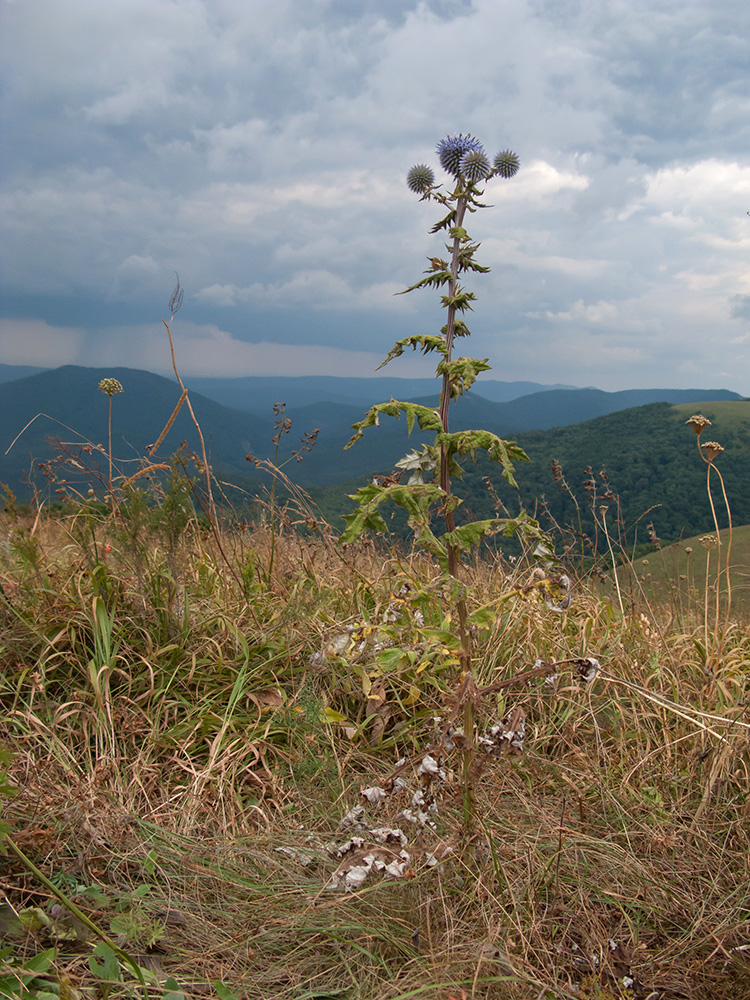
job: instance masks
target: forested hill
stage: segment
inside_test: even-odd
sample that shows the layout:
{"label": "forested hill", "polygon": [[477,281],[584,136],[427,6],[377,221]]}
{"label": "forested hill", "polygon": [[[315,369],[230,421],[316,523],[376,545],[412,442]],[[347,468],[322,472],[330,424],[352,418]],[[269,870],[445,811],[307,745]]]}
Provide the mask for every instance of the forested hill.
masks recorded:
{"label": "forested hill", "polygon": [[[595,479],[598,497],[610,488],[622,502],[626,523],[633,524],[649,510],[639,531],[644,538],[646,522],[653,521],[657,533],[667,541],[713,529],[705,490],[706,468],[698,453],[694,432],[684,424],[693,412],[701,412],[714,422],[703,436],[720,442],[725,450],[716,461],[725,479],[736,523],[750,523],[750,401],[741,399],[671,403],[658,402],[609,414],[569,426],[520,432],[512,426],[530,416],[527,410],[551,419],[572,401],[583,406],[611,404],[596,390],[553,390],[505,404],[491,403],[471,393],[457,402],[452,427],[484,427],[520,443],[532,460],[517,467],[518,493],[503,482],[496,467],[464,460],[466,506],[477,516],[492,516],[492,501],[481,477],[489,475],[511,513],[521,504],[532,513],[543,496],[554,518],[564,524],[576,519],[575,503],[552,476],[552,461],[556,459],[585,513],[592,493],[584,490],[584,480]],[[69,441],[106,442],[108,401],[97,389],[98,380],[108,374],[122,380],[126,392],[113,398],[113,450],[128,472],[166,423],[180,395],[176,383],[150,373],[125,369],[103,370],[67,367],[0,384],[0,427],[4,437],[2,453],[40,410],[55,419],[39,418],[28,427],[7,455],[0,455],[0,479],[25,499],[24,471],[53,455],[46,436],[55,435]],[[286,462],[304,432],[320,427],[318,444],[301,462],[285,466],[296,482],[316,491],[329,517],[352,508],[346,494],[354,492],[353,479],[390,471],[408,449],[420,446],[419,434],[406,437],[405,421],[385,418],[348,452],[341,448],[351,434],[350,424],[364,415],[364,408],[328,403],[301,409],[290,434],[282,439],[279,462]],[[257,489],[258,475],[244,457],[248,451],[260,456],[272,454],[273,415],[263,418],[229,409],[191,392],[215,470],[222,479]],[[184,406],[159,453],[166,457],[186,439],[192,449],[197,447],[195,431]],[[497,416],[507,404],[507,421]],[[548,409],[558,396],[558,409]],[[608,484],[598,474],[606,469]]]}
{"label": "forested hill", "polygon": [[[639,541],[647,541],[646,525],[651,521],[660,538],[667,540],[714,530],[706,490],[707,467],[699,455],[694,431],[685,422],[697,410],[713,421],[702,438],[719,442],[725,450],[715,461],[725,481],[735,524],[750,523],[750,400],[675,405],[659,403],[615,413],[569,427],[519,434],[517,439],[532,461],[517,465],[518,492],[507,485],[490,462],[467,467],[462,489],[466,507],[476,516],[491,516],[492,502],[483,478],[487,474],[511,513],[517,512],[520,503],[532,514],[543,497],[558,524],[575,524],[577,516],[574,500],[553,474],[552,461],[560,462],[564,477],[588,520],[592,499],[608,504],[610,524],[617,515],[615,499],[601,499],[608,488],[619,498],[631,542],[636,534]],[[721,528],[727,524],[717,475],[711,478]],[[597,492],[584,488],[594,480]]]}

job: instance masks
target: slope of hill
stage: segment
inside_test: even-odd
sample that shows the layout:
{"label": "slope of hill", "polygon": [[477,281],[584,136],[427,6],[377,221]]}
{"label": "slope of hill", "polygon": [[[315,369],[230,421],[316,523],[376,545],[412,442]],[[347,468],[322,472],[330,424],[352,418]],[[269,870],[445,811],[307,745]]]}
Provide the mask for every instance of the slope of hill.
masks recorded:
{"label": "slope of hill", "polygon": [[[563,473],[589,527],[593,527],[591,508],[603,503],[609,506],[608,521],[615,535],[625,529],[630,544],[648,541],[647,524],[652,522],[657,536],[668,541],[714,529],[706,491],[707,467],[698,453],[695,434],[684,422],[697,410],[713,421],[706,437],[721,442],[725,450],[716,461],[725,481],[735,524],[750,523],[750,399],[673,406],[662,402],[620,412],[565,428],[522,433],[516,438],[532,461],[517,465],[518,493],[507,485],[488,463],[467,467],[464,482],[466,504],[476,516],[489,516],[493,506],[482,477],[489,475],[504,503],[515,513],[520,503],[532,513],[543,497],[548,508],[541,518],[547,524],[551,518],[561,525],[577,524],[577,510],[573,498],[553,473],[552,460],[559,462]],[[717,476],[713,476],[713,492],[721,527],[727,526]],[[622,525],[617,525],[617,497],[621,503]],[[605,497],[609,489],[615,496]]]}
{"label": "slope of hill", "polygon": [[[701,615],[705,608],[706,586],[715,586],[718,562],[716,549],[710,556],[708,577],[706,572],[707,552],[701,543],[700,536],[688,537],[634,561],[633,568],[646,595],[656,603],[670,602],[682,610],[691,609]],[[729,550],[729,531],[721,531],[722,552],[729,553],[731,592],[731,606],[735,614],[750,615],[750,525],[742,525],[734,530]],[[727,605],[726,577],[721,580],[720,592],[722,609]],[[714,592],[709,591],[709,605],[714,610]],[[623,580],[629,579],[625,573]]]}
{"label": "slope of hill", "polygon": [[[456,399],[451,412],[452,430],[483,428],[504,437],[516,438],[521,432],[565,426],[624,409],[633,400],[642,400],[641,406],[655,401],[700,403],[712,398],[710,390],[634,390],[618,393],[607,393],[594,389],[536,392],[507,403],[492,402],[473,392]],[[404,419],[382,418],[380,427],[367,431],[365,437],[353,448],[344,453],[343,447],[352,435],[351,425],[362,418],[367,410],[362,405],[318,403],[303,407],[291,406],[286,409],[300,431],[319,427],[321,431],[316,449],[295,472],[299,480],[304,485],[327,485],[375,472],[388,472],[409,449],[419,448],[422,440],[417,428],[409,438]],[[414,400],[433,409],[439,404],[436,394]],[[737,394],[717,389],[718,400],[738,400]]]}
{"label": "slope of hill", "polygon": [[32,375],[40,373],[48,369],[39,367],[23,365],[24,366],[0,364],[0,384],[12,381]]}
{"label": "slope of hill", "polygon": [[[51,458],[54,453],[50,438],[72,443],[90,442],[97,444],[107,440],[107,399],[97,388],[101,377],[116,377],[126,390],[113,398],[113,450],[117,458],[126,462],[136,460],[158,436],[179,400],[180,390],[175,382],[148,372],[123,368],[96,369],[66,366],[3,384],[0,388],[0,479],[25,497],[24,474],[33,460],[37,463]],[[268,446],[271,430],[271,421],[231,410],[191,392],[191,399],[215,465],[220,460],[223,474],[243,474],[248,470],[243,456],[260,442]],[[167,456],[184,441],[197,451],[199,442],[187,409],[184,405],[159,453]],[[9,453],[5,454],[14,438],[41,412],[39,417],[21,434]]]}
{"label": "slope of hill", "polygon": [[[632,521],[654,503],[665,502],[652,516],[660,535],[672,539],[685,529],[708,530],[703,521],[693,517],[693,495],[705,470],[694,451],[693,435],[682,426],[694,407],[717,417],[716,434],[728,450],[720,459],[740,511],[744,511],[750,495],[747,416],[750,402],[726,399],[705,403],[706,391],[694,390],[695,400],[675,408],[664,402],[612,414],[573,426],[517,433],[528,425],[549,427],[585,413],[642,397],[643,391],[604,393],[599,390],[550,390],[507,403],[494,403],[472,393],[457,400],[452,419],[453,428],[483,427],[508,438],[517,438],[534,462],[517,470],[522,502],[530,507],[544,494],[554,516],[563,522],[570,520],[573,505],[550,476],[551,459],[561,460],[572,486],[579,489],[584,467],[591,465],[595,475],[605,465]],[[68,366],[0,384],[0,454],[39,412],[45,412],[24,431],[8,454],[0,455],[0,479],[25,498],[24,475],[33,460],[38,463],[52,457],[51,437],[70,442],[106,442],[108,401],[96,388],[104,376],[119,377],[126,391],[113,399],[113,441],[116,458],[134,461],[159,434],[180,396],[176,382],[147,372],[128,369],[92,369]],[[362,404],[324,402],[288,408],[295,420],[290,434],[281,441],[280,459],[287,459],[303,433],[319,428],[318,444],[303,462],[287,469],[303,487],[332,487],[380,472],[388,472],[409,449],[420,445],[418,432],[408,437],[404,420],[383,419],[379,428],[369,429],[355,448],[342,450],[351,433],[351,424],[363,417],[366,407]],[[267,458],[272,450],[273,414],[264,417],[229,409],[192,391],[190,395],[210,450],[212,464],[222,479],[249,485],[258,478],[243,457],[249,452]],[[185,440],[196,451],[199,443],[185,406],[159,452],[168,456]],[[480,476],[494,469],[468,467],[466,474],[467,499],[476,510],[489,514],[492,506]],[[515,509],[519,497],[499,484],[503,499]],[[647,390],[684,399],[687,390]],[[436,394],[423,401],[436,406]],[[750,521],[750,510],[739,519]]]}

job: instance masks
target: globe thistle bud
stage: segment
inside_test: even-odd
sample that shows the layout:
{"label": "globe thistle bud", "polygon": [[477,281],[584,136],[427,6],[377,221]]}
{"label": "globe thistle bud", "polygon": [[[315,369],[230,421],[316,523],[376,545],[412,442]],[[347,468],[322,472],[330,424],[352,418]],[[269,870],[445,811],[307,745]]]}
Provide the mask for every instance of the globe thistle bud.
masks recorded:
{"label": "globe thistle bud", "polygon": [[423,194],[434,186],[434,174],[431,168],[424,164],[417,164],[411,168],[407,176],[407,186],[414,192],[418,194]]}
{"label": "globe thistle bud", "polygon": [[110,397],[115,394],[124,392],[122,385],[116,378],[103,378],[98,385],[99,390]]}
{"label": "globe thistle bud", "polygon": [[437,151],[442,167],[449,173],[456,177],[460,177],[462,160],[468,152],[484,152],[481,142],[470,135],[460,134],[446,137],[437,144]]}
{"label": "globe thistle bud", "polygon": [[461,160],[460,169],[463,176],[472,183],[476,183],[486,179],[490,172],[490,166],[489,161],[484,151],[480,150],[471,150],[464,154]]}
{"label": "globe thistle bud", "polygon": [[518,171],[520,166],[520,162],[517,154],[509,150],[499,152],[495,157],[493,163],[495,172],[502,177],[506,179],[512,178]]}

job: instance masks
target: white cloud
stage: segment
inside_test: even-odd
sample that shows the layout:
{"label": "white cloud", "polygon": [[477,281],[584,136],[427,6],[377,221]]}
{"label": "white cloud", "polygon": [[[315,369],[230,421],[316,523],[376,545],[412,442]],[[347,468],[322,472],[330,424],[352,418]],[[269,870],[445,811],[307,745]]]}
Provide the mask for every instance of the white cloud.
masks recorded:
{"label": "white cloud", "polygon": [[[267,343],[278,342],[278,367],[292,362],[284,346],[305,338],[321,341],[316,356],[349,371],[349,352],[338,353],[354,316],[370,331],[367,343],[379,357],[398,336],[439,327],[443,314],[430,292],[395,298],[393,293],[418,279],[426,256],[442,252],[443,235],[427,235],[440,206],[420,203],[405,188],[404,175],[413,162],[435,162],[435,142],[447,132],[470,131],[485,140],[489,154],[511,145],[523,163],[516,179],[489,184],[485,200],[495,208],[471,217],[468,226],[493,274],[470,280],[478,296],[471,353],[491,355],[502,329],[502,370],[538,381],[554,357],[553,381],[573,382],[584,365],[588,382],[621,378],[647,384],[660,364],[675,372],[711,342],[715,359],[695,372],[732,372],[733,386],[746,389],[750,368],[731,343],[738,334],[738,296],[750,295],[750,159],[750,77],[750,10],[738,4],[716,5],[707,0],[562,5],[558,0],[386,1],[360,5],[331,0],[58,0],[26,0],[3,5],[3,127],[8,147],[0,189],[5,226],[3,294],[12,311],[27,317],[32,297],[51,326],[80,327],[90,353],[113,346],[106,324],[124,304],[133,330],[147,326],[165,305],[177,270],[186,285],[185,313],[204,331],[212,318],[230,333],[203,336],[204,348],[249,364],[238,345],[260,325]],[[29,326],[41,356],[49,347],[49,329]],[[145,366],[149,342],[134,337]],[[300,316],[310,317],[312,332],[300,334]],[[268,356],[256,343],[254,359]],[[592,340],[574,339],[585,328]]]}

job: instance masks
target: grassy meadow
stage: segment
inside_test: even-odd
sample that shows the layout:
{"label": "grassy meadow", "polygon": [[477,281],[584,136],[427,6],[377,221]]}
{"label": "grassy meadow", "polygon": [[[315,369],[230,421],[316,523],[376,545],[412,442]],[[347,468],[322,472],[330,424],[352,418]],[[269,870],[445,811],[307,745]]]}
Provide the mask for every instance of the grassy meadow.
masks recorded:
{"label": "grassy meadow", "polygon": [[[142,493],[131,484],[65,503],[60,511],[17,509],[10,496],[0,517],[0,597],[2,673],[3,823],[0,995],[15,997],[318,1000],[623,998],[737,1000],[750,996],[750,642],[746,577],[736,579],[731,607],[704,550],[696,540],[630,564],[616,552],[619,591],[599,585],[595,572],[557,566],[572,577],[571,605],[557,611],[534,556],[504,557],[499,548],[464,559],[461,575],[472,633],[474,734],[462,731],[462,679],[450,583],[430,558],[379,538],[343,546],[299,490],[282,510],[270,496],[255,523],[198,515],[194,487],[176,466]],[[732,566],[748,567],[749,528],[735,529]]]}

